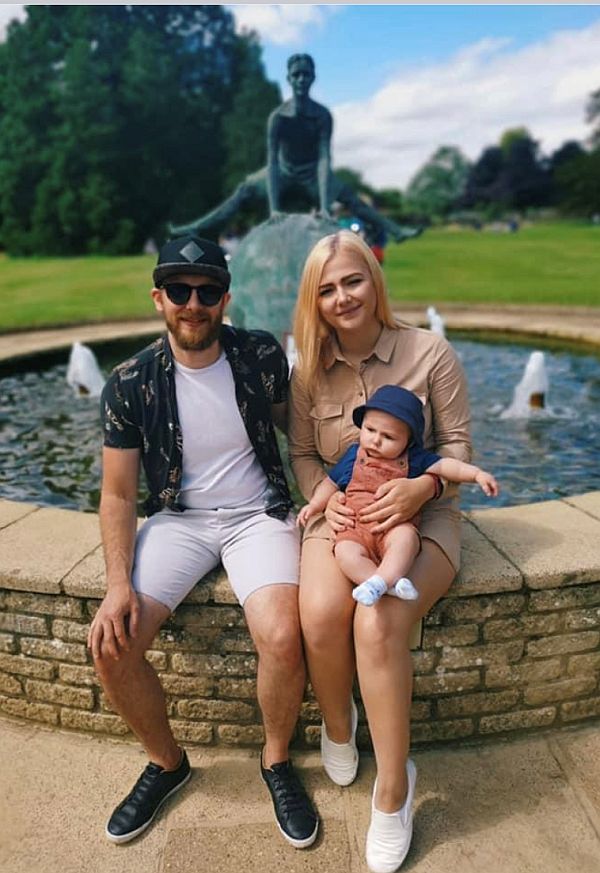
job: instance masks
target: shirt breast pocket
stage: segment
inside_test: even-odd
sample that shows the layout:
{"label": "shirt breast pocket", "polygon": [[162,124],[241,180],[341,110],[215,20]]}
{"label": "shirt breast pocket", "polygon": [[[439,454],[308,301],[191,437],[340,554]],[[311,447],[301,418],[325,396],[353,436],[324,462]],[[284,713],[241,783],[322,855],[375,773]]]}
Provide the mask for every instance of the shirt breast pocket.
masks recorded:
{"label": "shirt breast pocket", "polygon": [[323,460],[327,463],[334,463],[339,455],[340,451],[343,415],[343,404],[317,404],[311,408],[309,415],[313,421],[316,447]]}

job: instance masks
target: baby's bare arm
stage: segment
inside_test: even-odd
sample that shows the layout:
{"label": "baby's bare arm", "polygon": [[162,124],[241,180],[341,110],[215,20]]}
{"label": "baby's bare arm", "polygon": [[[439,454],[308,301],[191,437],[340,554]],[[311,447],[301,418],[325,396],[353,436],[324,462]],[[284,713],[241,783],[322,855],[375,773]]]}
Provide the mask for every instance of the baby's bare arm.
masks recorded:
{"label": "baby's bare arm", "polygon": [[327,477],[317,485],[309,503],[302,507],[298,514],[297,523],[303,527],[309,519],[320,512],[324,511],[331,496],[338,491],[338,486],[330,479]]}
{"label": "baby's bare arm", "polygon": [[427,468],[427,471],[441,476],[451,482],[458,483],[477,483],[487,496],[497,496],[499,489],[497,482],[492,474],[474,465],[451,458],[443,458]]}

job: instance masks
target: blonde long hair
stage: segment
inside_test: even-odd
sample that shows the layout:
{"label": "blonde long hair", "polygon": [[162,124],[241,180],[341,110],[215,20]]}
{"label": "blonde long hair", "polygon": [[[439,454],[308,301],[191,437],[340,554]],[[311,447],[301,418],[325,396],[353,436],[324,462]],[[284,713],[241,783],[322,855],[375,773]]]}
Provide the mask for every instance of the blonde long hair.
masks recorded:
{"label": "blonde long hair", "polygon": [[366,243],[356,233],[346,230],[342,230],[324,237],[316,243],[310,252],[305,263],[300,282],[294,317],[293,333],[298,357],[297,367],[299,374],[309,391],[314,391],[334,330],[321,318],[318,307],[320,282],[326,264],[339,252],[346,252],[358,255],[362,260],[372,280],[376,296],[376,305],[375,316],[382,324],[393,329],[398,327],[393,315],[388,298],[384,277],[379,263]]}

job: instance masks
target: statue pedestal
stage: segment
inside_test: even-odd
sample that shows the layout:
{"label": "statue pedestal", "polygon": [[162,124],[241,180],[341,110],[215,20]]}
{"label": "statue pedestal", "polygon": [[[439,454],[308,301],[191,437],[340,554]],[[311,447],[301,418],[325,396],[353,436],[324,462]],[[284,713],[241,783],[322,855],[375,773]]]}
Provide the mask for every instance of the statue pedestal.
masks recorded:
{"label": "statue pedestal", "polygon": [[338,230],[339,226],[335,221],[304,214],[286,214],[269,219],[256,227],[244,238],[232,257],[229,266],[232,276],[231,292],[232,297],[228,312],[233,325],[249,329],[258,328],[270,331],[281,341],[292,328],[292,319],[301,273],[308,253],[319,239]]}

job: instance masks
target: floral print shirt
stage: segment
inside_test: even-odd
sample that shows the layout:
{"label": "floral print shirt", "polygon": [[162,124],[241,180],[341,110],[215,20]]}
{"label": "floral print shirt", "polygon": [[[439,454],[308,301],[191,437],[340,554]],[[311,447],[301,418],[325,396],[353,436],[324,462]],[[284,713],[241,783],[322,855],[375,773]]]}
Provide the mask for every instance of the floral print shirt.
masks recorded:
{"label": "floral print shirt", "polygon": [[[182,474],[183,438],[178,417],[175,384],[175,369],[171,348],[166,334],[114,369],[102,392],[101,409],[105,446],[124,449],[139,447],[149,492],[143,508],[148,516],[166,507],[177,512],[185,509],[179,502]],[[287,401],[289,372],[287,359],[280,345],[269,332],[258,330],[247,331],[223,325],[220,340],[232,370],[238,407],[252,445],[270,485],[265,510],[270,516],[285,519],[292,505],[272,421],[271,406]],[[198,427],[210,427],[210,411],[198,409]]]}

